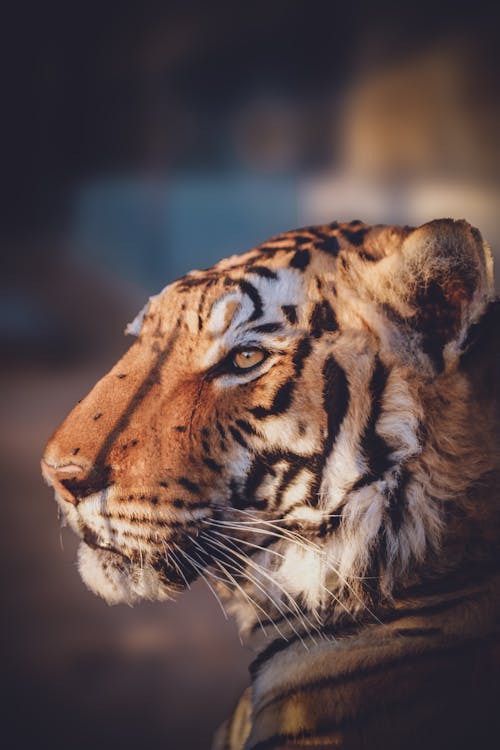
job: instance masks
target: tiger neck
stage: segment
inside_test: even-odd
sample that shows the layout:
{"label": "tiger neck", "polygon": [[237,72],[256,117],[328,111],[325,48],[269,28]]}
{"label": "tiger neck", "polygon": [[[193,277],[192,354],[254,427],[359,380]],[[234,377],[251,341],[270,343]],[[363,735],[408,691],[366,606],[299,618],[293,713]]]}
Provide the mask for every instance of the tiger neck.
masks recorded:
{"label": "tiger neck", "polygon": [[293,743],[299,738],[324,736],[326,741],[340,747],[358,747],[351,737],[353,717],[364,717],[369,735],[377,737],[380,743],[385,730],[380,718],[381,710],[387,723],[387,712],[395,711],[403,731],[408,731],[407,707],[416,707],[433,720],[435,711],[447,711],[443,696],[450,695],[450,685],[460,684],[484,661],[481,671],[491,668],[490,650],[498,649],[500,606],[500,571],[485,571],[476,581],[444,591],[424,595],[415,590],[398,599],[390,609],[380,609],[375,613],[378,620],[365,621],[357,625],[332,627],[311,635],[290,632],[287,640],[276,638],[260,651],[250,668],[253,688],[253,725],[246,748],[257,750],[273,747],[277,736]]}

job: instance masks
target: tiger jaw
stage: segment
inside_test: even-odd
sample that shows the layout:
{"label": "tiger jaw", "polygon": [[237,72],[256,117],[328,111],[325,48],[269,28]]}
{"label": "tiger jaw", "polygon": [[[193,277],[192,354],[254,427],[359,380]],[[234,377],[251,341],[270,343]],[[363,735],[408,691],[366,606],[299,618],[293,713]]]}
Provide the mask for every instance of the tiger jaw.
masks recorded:
{"label": "tiger jaw", "polygon": [[[189,585],[197,574],[193,567],[185,564],[183,549],[172,538],[159,536],[152,538],[153,531],[146,537],[137,534],[132,542],[125,543],[113,529],[113,519],[98,519],[93,524],[93,528],[99,528],[99,532],[94,531],[79,518],[78,533],[81,538],[78,556],[79,571],[84,582],[92,591],[106,600],[109,604],[122,603],[131,604],[141,599],[160,600],[172,599]],[[103,531],[106,525],[110,528],[108,533]]]}
{"label": "tiger jaw", "polygon": [[167,583],[153,567],[147,563],[142,564],[128,560],[120,553],[99,548],[92,548],[85,541],[81,541],[78,552],[78,568],[83,581],[91,591],[102,598],[109,604],[125,603],[130,605],[142,599],[158,600],[160,601],[174,599],[182,588],[171,583]]}
{"label": "tiger jaw", "polygon": [[[192,566],[186,564],[181,548],[171,534],[158,534],[153,527],[143,526],[140,533],[132,534],[130,529],[119,530],[116,524],[120,522],[106,510],[110,497],[105,493],[96,493],[85,498],[76,506],[69,504],[56,491],[55,498],[60,509],[62,525],[68,525],[80,539],[78,554],[78,566],[81,577],[90,590],[110,604],[126,603],[131,604],[142,599],[155,600],[166,600],[175,598],[197,576]],[[179,539],[183,535],[182,525],[178,532]]]}

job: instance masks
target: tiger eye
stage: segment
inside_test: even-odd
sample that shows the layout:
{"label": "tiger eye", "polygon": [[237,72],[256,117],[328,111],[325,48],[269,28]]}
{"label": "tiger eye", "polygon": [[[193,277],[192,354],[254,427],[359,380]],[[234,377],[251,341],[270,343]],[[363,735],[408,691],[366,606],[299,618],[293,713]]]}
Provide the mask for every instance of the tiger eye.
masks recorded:
{"label": "tiger eye", "polygon": [[262,362],[265,358],[265,354],[262,350],[254,349],[248,349],[236,353],[233,358],[233,362],[236,367],[240,369],[249,369]]}

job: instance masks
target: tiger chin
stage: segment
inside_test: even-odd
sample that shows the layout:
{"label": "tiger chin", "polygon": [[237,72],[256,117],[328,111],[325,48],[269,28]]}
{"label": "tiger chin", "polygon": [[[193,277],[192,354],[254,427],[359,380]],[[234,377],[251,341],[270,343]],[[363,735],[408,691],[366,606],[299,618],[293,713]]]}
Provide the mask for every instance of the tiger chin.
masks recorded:
{"label": "tiger chin", "polygon": [[86,586],[110,603],[173,599],[196,578],[201,578],[236,618],[245,643],[255,652],[249,689],[217,735],[213,747],[240,750],[307,748],[487,748],[499,727],[494,701],[499,656],[499,441],[498,356],[499,304],[494,295],[492,255],[478,230],[461,220],[439,219],[416,228],[336,222],[287,232],[244,254],[226,259],[206,271],[193,271],[151,298],[126,331],[137,338],[125,355],[74,409],[49,440],[42,461],[42,473],[55,492],[61,515],[80,538],[79,569]]}

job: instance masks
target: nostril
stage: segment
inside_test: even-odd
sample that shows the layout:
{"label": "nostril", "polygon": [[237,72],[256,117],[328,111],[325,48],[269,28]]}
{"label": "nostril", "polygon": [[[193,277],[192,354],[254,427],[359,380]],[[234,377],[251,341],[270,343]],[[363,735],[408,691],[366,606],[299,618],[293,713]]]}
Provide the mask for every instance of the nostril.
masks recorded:
{"label": "nostril", "polygon": [[94,466],[89,469],[85,469],[81,466],[71,461],[65,464],[53,464],[42,458],[42,474],[47,481],[63,499],[76,505],[82,499],[90,495],[101,492],[113,483],[110,478],[111,472],[111,466]]}
{"label": "nostril", "polygon": [[102,492],[113,483],[110,478],[111,470],[111,466],[94,466],[85,477],[79,478],[74,476],[61,480],[63,485],[70,491],[77,501],[90,495]]}
{"label": "nostril", "polygon": [[63,499],[69,502],[76,504],[76,497],[66,485],[67,481],[71,480],[75,481],[78,475],[84,471],[83,467],[73,462],[62,464],[55,464],[51,463],[45,459],[41,459],[41,465],[42,475],[48,484],[52,486]]}

